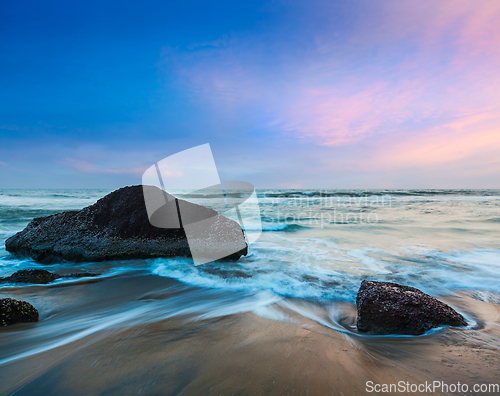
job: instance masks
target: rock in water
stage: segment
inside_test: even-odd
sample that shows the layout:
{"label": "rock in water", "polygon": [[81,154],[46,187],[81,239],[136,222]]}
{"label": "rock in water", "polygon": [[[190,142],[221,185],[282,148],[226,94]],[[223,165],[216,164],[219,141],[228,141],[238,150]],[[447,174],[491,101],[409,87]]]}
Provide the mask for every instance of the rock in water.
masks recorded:
{"label": "rock in water", "polygon": [[20,301],[9,298],[0,299],[0,325],[5,326],[16,323],[23,322],[34,322],[38,321],[39,315],[37,310],[30,304],[24,301]]}
{"label": "rock in water", "polygon": [[46,270],[38,269],[29,269],[25,270],[19,270],[9,277],[3,279],[1,280],[16,283],[25,283],[42,284],[46,284],[51,282],[58,278],[59,276]]}
{"label": "rock in water", "polygon": [[446,325],[451,326],[467,326],[465,319],[451,307],[415,288],[388,282],[368,281],[364,280],[359,289],[356,300],[358,317],[357,322],[357,329],[362,332],[371,332],[377,334],[393,334],[420,335],[433,328]]}
{"label": "rock in water", "polygon": [[62,278],[70,278],[91,277],[95,277],[99,275],[99,274],[87,272],[75,273],[63,275],[56,274],[42,269],[28,269],[24,270],[20,270],[8,277],[0,278],[0,282],[22,283],[43,284],[47,284],[57,279]]}
{"label": "rock in water", "polygon": [[[6,240],[6,250],[17,256],[30,257],[39,262],[48,264],[64,261],[100,261],[104,260],[182,256],[190,256],[189,245],[183,228],[159,228],[151,225],[146,210],[142,185],[121,188],[107,195],[94,204],[79,211],[71,211],[33,219],[24,230]],[[226,258],[236,260],[247,253],[247,246],[243,231],[238,223],[218,214],[213,210],[178,199],[184,213],[189,213],[188,221],[193,222],[214,218],[213,227],[207,231],[207,235],[213,236],[215,240],[231,245],[235,253]],[[151,185],[151,189],[162,191]],[[173,198],[164,192],[166,197]],[[210,247],[214,249],[213,242]]]}

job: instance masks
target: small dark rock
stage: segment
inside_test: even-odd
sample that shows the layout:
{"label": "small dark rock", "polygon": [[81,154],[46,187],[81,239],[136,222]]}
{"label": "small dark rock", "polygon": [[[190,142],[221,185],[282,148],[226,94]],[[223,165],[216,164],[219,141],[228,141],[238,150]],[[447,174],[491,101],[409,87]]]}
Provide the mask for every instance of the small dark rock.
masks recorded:
{"label": "small dark rock", "polygon": [[88,277],[92,277],[99,276],[100,274],[88,272],[75,273],[63,275],[56,274],[46,270],[40,269],[28,269],[24,270],[20,270],[8,277],[0,278],[0,282],[22,283],[43,284],[47,284],[59,278],[71,278]]}
{"label": "small dark rock", "polygon": [[464,318],[451,307],[435,298],[430,296],[415,288],[388,282],[368,281],[364,280],[361,285],[356,298],[357,310],[357,329],[362,332],[371,332],[375,334],[394,334],[417,335],[423,334],[432,328],[443,326],[466,326],[467,324]]}
{"label": "small dark rock", "polygon": [[0,299],[0,326],[5,326],[16,323],[23,322],[36,322],[39,318],[39,314],[37,310],[30,304],[28,302],[15,300],[10,298]]}
{"label": "small dark rock", "polygon": [[25,270],[20,270],[16,272],[9,277],[2,279],[5,281],[15,283],[25,283],[42,284],[46,284],[53,281],[59,277],[59,275],[50,272],[46,270],[40,269],[29,269]]}

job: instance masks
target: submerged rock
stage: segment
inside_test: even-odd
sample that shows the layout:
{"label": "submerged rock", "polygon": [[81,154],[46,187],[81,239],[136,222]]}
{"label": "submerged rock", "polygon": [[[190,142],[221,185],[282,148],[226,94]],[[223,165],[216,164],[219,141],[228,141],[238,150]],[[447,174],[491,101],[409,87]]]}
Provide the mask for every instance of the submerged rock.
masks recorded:
{"label": "submerged rock", "polygon": [[[79,211],[71,211],[33,219],[25,229],[5,241],[6,250],[17,256],[30,257],[39,262],[48,264],[64,261],[101,261],[105,260],[181,256],[190,256],[190,251],[184,228],[161,228],[151,225],[145,205],[143,187],[139,185],[119,189],[105,196],[94,204]],[[238,223],[218,214],[213,210],[181,200],[176,201],[189,216],[182,221],[184,225],[195,223],[203,220],[212,219],[210,227],[206,231],[209,248],[215,249],[213,239],[234,247],[234,253],[226,258],[235,259],[247,254],[247,246],[243,232]],[[173,197],[152,186],[148,187],[156,196],[164,194],[173,202]],[[158,210],[154,221],[158,222],[157,216],[171,216],[170,212]]]}
{"label": "submerged rock", "polygon": [[368,281],[364,280],[359,289],[356,300],[358,317],[357,322],[357,329],[362,332],[371,332],[377,334],[395,334],[418,335],[422,334],[433,328],[441,326],[463,326],[467,325],[464,317],[446,304],[430,296],[415,288],[387,282]]}
{"label": "submerged rock", "polygon": [[55,280],[59,277],[59,276],[46,270],[40,269],[29,269],[25,270],[20,270],[16,272],[9,277],[3,278],[2,280],[7,282],[18,283],[23,283],[46,284]]}
{"label": "submerged rock", "polygon": [[16,323],[23,322],[37,322],[39,317],[38,311],[30,304],[28,302],[15,300],[10,298],[0,299],[0,326],[5,326]]}
{"label": "submerged rock", "polygon": [[62,275],[57,274],[41,269],[27,269],[25,270],[20,270],[8,277],[0,278],[0,281],[6,282],[17,283],[47,284],[59,278],[86,277],[94,277],[100,275],[95,273],[85,272]]}

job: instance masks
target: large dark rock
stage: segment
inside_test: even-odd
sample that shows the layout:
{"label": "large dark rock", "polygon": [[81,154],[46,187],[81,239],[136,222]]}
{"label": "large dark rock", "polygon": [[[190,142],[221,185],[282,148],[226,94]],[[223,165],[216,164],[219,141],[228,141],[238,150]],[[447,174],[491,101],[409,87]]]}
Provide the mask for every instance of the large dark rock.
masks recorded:
{"label": "large dark rock", "polygon": [[62,278],[94,277],[100,275],[95,273],[85,272],[62,275],[57,274],[41,269],[27,269],[25,270],[20,270],[8,277],[0,278],[0,282],[21,283],[44,284],[50,283],[57,279]]}
{"label": "large dark rock", "polygon": [[[6,250],[17,256],[31,257],[41,263],[54,263],[62,261],[100,261],[104,260],[180,256],[191,256],[184,228],[161,228],[151,225],[145,206],[143,187],[139,185],[119,189],[102,198],[94,204],[79,211],[71,211],[33,219],[24,230],[6,240]],[[227,259],[236,259],[247,254],[247,246],[242,229],[238,223],[218,214],[213,210],[181,200],[177,200],[183,212],[189,214],[183,221],[184,225],[206,219],[214,219],[206,233],[207,237],[207,244],[214,248],[210,237],[217,241],[221,241],[234,247],[235,252]],[[159,192],[169,198],[173,198],[155,187],[150,186],[156,197]],[[173,213],[159,210],[155,216],[169,216]]]}
{"label": "large dark rock", "polygon": [[39,315],[37,310],[30,304],[24,301],[20,301],[9,298],[0,299],[0,326],[5,326],[16,323],[23,322],[34,322],[38,321]]}
{"label": "large dark rock", "polygon": [[433,328],[441,326],[467,326],[465,319],[451,307],[413,287],[405,286],[389,282],[368,281],[364,280],[359,289],[356,300],[358,316],[357,321],[357,329],[362,332],[371,332],[377,334],[396,334],[419,335],[424,333]]}

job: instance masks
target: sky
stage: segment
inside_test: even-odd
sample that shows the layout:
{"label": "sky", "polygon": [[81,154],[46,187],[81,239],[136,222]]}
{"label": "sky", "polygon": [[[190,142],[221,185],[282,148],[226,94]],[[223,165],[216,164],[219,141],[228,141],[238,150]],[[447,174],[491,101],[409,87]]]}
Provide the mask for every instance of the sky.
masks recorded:
{"label": "sky", "polygon": [[188,1],[28,1],[0,2],[0,188],[112,188],[141,183],[142,173],[156,162],[183,150],[209,142],[221,180],[242,180],[261,188],[325,189],[476,188],[500,188],[500,0],[426,0]]}

